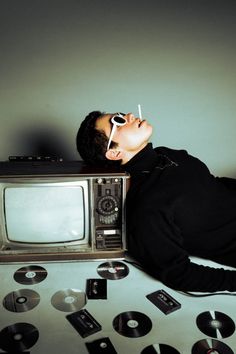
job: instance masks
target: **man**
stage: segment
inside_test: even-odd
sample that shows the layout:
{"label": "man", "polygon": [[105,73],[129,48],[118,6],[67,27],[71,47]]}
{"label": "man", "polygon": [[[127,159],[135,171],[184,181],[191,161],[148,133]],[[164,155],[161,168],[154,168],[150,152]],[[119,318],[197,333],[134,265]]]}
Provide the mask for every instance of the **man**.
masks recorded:
{"label": "man", "polygon": [[152,126],[145,120],[141,120],[130,113],[126,114],[111,114],[94,111],[89,114],[82,123],[77,135],[77,147],[81,156],[87,163],[108,165],[112,163],[119,164],[121,169],[131,174],[131,186],[127,195],[127,225],[128,249],[131,255],[140,262],[148,272],[168,286],[178,290],[207,292],[224,291],[236,292],[236,271],[204,266],[191,262],[189,256],[194,256],[212,260],[225,265],[236,267],[236,180],[229,178],[220,178],[212,176],[204,163],[189,154],[184,150],[176,150],[165,147],[154,148],[149,142],[152,132]]}

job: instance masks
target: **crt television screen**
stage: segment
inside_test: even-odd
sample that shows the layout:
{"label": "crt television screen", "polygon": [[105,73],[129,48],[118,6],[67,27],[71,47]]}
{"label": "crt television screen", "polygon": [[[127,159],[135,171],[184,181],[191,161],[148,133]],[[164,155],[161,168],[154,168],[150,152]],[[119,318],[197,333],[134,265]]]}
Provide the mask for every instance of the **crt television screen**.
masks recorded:
{"label": "crt television screen", "polygon": [[40,243],[59,243],[71,241],[82,240],[85,236],[85,216],[83,188],[79,186],[64,187],[63,185],[60,186],[45,186],[9,187],[5,189],[5,217],[8,239],[13,242]]}

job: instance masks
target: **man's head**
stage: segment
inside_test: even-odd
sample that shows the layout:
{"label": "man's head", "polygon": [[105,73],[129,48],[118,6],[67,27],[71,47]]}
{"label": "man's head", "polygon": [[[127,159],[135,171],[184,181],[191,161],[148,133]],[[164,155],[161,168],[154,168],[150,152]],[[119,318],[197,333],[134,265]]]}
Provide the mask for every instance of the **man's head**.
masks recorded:
{"label": "man's head", "polygon": [[[127,162],[135,155],[146,146],[152,133],[152,127],[146,120],[142,120],[139,118],[135,118],[132,113],[124,114],[120,114],[120,118],[112,118],[118,114],[114,113],[103,113],[99,111],[92,111],[85,119],[82,123],[78,131],[76,140],[78,151],[83,159],[88,163],[93,164],[104,164],[119,163],[123,164]],[[109,141],[112,132],[112,139],[110,143]]]}

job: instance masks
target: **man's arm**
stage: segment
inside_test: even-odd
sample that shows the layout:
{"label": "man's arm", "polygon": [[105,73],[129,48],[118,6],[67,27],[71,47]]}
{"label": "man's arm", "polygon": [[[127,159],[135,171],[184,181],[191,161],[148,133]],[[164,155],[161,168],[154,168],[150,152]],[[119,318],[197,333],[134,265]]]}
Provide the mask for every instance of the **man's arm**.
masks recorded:
{"label": "man's arm", "polygon": [[216,268],[199,265],[190,261],[189,256],[183,246],[180,232],[170,220],[162,213],[147,207],[142,208],[141,216],[138,212],[131,216],[129,223],[129,244],[130,252],[144,267],[150,274],[168,286],[175,289],[185,291],[215,292],[218,291],[236,291],[236,271],[227,270],[220,268]]}
{"label": "man's arm", "polygon": [[186,261],[181,264],[173,269],[168,269],[162,272],[162,282],[173,289],[187,291],[213,292],[222,291],[228,291],[232,292],[236,291],[236,271],[228,270],[221,268],[215,268],[207,266],[200,265],[192,262],[187,258]]}

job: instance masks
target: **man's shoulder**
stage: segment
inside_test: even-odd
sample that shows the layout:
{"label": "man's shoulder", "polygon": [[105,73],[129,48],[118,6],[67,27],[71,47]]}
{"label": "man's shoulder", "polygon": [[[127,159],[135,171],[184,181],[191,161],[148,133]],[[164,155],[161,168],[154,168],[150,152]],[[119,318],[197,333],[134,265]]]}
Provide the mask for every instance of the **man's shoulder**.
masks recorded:
{"label": "man's shoulder", "polygon": [[175,149],[164,146],[159,146],[155,148],[154,149],[157,154],[161,154],[166,155],[169,157],[180,156],[184,156],[188,155],[188,154],[187,150],[183,149]]}

